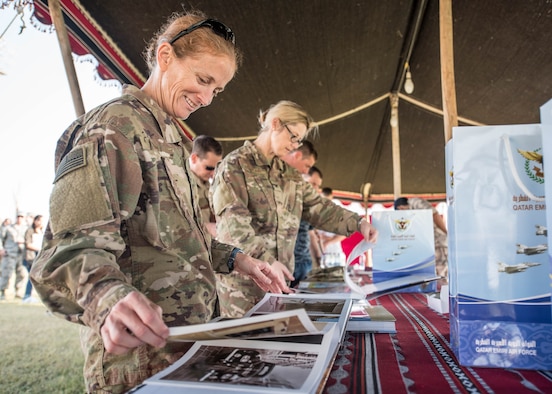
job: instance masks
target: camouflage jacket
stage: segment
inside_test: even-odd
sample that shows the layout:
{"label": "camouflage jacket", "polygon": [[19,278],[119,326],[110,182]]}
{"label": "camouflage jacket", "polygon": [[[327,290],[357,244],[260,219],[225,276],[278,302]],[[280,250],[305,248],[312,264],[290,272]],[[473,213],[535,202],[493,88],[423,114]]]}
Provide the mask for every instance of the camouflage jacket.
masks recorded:
{"label": "camouflage jacket", "polygon": [[202,218],[204,223],[208,223],[212,222],[214,223],[216,219],[212,211],[209,198],[210,187],[210,183],[208,181],[204,181],[192,172],[196,182],[198,190],[199,202],[199,206]]}
{"label": "camouflage jacket", "polygon": [[3,229],[2,242],[3,248],[8,255],[12,255],[14,256],[22,254],[24,250],[25,240],[25,233],[28,227],[26,225],[15,223]]}
{"label": "camouflage jacket", "polygon": [[56,151],[56,173],[50,201],[50,220],[44,236],[42,248],[33,265],[31,275],[35,288],[48,308],[66,319],[90,327],[82,335],[87,349],[85,371],[89,392],[108,386],[114,392],[125,391],[147,377],[166,367],[180,356],[167,347],[159,350],[143,346],[124,356],[113,356],[104,352],[99,330],[111,307],[131,291],[138,290],[162,307],[164,321],[170,326],[207,322],[212,317],[216,301],[215,277],[212,264],[221,272],[229,272],[226,263],[233,247],[211,240],[201,221],[197,192],[187,161],[191,144],[171,118],[151,99],[136,87],[125,86],[122,96],[96,108],[74,122],[60,138]]}
{"label": "camouflage jacket", "polygon": [[217,219],[217,238],[224,242],[231,242],[252,256],[268,262],[279,261],[287,266],[292,273],[294,269],[294,248],[300,221],[304,220],[317,228],[348,236],[358,229],[359,215],[336,205],[330,200],[322,197],[309,183],[304,181],[300,173],[280,159],[275,157],[270,163],[256,148],[251,142],[247,141],[244,145],[226,156],[218,167],[214,182],[211,188],[213,208]]}

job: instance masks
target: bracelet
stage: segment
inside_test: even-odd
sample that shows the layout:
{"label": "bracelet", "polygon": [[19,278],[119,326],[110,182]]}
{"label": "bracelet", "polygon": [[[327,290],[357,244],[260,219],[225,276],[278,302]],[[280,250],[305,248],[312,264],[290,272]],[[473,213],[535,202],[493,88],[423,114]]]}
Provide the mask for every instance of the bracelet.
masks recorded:
{"label": "bracelet", "polygon": [[227,263],[228,268],[230,273],[234,270],[234,266],[236,255],[239,253],[245,253],[239,248],[235,247],[232,251],[228,260]]}

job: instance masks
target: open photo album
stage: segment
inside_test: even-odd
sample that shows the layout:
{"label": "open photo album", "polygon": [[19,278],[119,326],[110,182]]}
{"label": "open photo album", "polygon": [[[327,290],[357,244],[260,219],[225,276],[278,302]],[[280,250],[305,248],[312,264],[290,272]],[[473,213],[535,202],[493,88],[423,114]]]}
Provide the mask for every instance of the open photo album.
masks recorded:
{"label": "open photo album", "polygon": [[[205,393],[219,392],[260,393],[318,393],[322,391],[338,351],[352,306],[352,300],[296,294],[284,295],[267,294],[244,318],[218,320],[204,324],[170,328],[170,341],[184,341],[189,343],[189,350],[174,364],[150,378],[132,392],[140,394]],[[315,319],[328,316],[329,321],[322,322]]]}

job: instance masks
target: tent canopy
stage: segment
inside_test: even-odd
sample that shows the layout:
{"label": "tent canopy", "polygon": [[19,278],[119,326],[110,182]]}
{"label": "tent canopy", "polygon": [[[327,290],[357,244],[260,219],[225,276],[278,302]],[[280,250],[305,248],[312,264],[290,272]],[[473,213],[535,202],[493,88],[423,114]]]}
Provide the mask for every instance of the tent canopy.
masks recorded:
{"label": "tent canopy", "polygon": [[[370,182],[372,194],[394,194],[389,93],[399,93],[400,158],[402,178],[402,194],[443,194],[445,190],[444,135],[442,116],[438,112],[442,107],[439,40],[439,1],[377,0],[354,1],[230,0],[173,0],[141,1],[61,0],[74,52],[92,52],[101,62],[99,70],[103,78],[116,78],[125,83],[141,84],[148,73],[142,54],[147,42],[173,11],[196,8],[230,26],[236,35],[236,43],[244,53],[244,62],[237,75],[212,105],[193,114],[186,122],[194,134],[207,134],[223,139],[224,151],[229,152],[244,143],[242,138],[255,136],[258,130],[257,117],[259,111],[282,99],[297,101],[321,124],[318,136],[311,138],[319,154],[317,165],[324,173],[324,185],[340,191],[359,193],[362,184]],[[461,125],[539,123],[539,107],[552,96],[552,86],[550,34],[552,30],[552,2],[548,0],[530,0],[505,4],[501,0],[452,2],[454,62],[458,113]],[[406,94],[403,87],[406,62],[410,68],[415,88],[412,94]],[[47,0],[35,0],[37,18],[47,22]]]}

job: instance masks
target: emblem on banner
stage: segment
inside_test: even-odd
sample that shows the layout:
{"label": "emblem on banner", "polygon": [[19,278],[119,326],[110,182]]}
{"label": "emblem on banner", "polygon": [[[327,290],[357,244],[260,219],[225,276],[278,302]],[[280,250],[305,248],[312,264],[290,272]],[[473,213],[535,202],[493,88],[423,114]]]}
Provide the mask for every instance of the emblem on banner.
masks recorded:
{"label": "emblem on banner", "polygon": [[542,149],[540,148],[534,151],[528,151],[517,149],[518,152],[525,160],[524,166],[525,172],[529,178],[536,182],[540,184],[544,184],[543,156],[539,151]]}
{"label": "emblem on banner", "polygon": [[395,225],[395,229],[400,232],[401,232],[407,231],[411,224],[411,220],[409,219],[401,218],[394,221]]}

